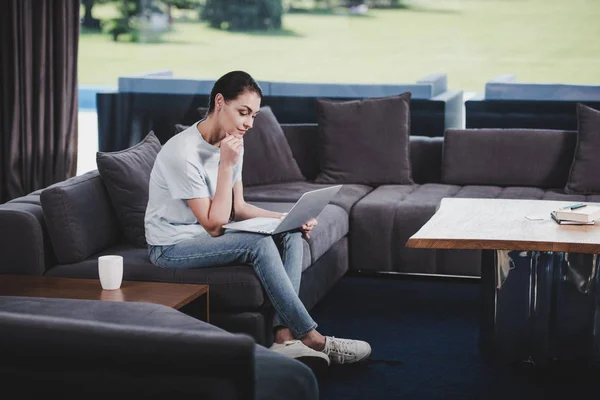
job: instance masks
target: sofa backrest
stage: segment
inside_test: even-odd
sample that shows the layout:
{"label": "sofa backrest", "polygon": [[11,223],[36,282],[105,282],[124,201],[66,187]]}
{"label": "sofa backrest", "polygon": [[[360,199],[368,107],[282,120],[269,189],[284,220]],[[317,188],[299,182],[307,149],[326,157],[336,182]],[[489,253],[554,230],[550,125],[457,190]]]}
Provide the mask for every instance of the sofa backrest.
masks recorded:
{"label": "sofa backrest", "polygon": [[93,170],[84,174],[73,177],[53,185],[42,191],[40,198],[45,221],[56,259],[59,264],[68,264],[82,261],[103,249],[124,239],[119,228],[114,210],[110,202],[106,188],[102,179],[97,170]]}
{"label": "sofa backrest", "polygon": [[442,160],[442,183],[460,185],[528,186],[542,188],[564,188],[566,183],[572,162],[577,138],[577,131],[530,129],[510,129],[449,129],[445,131]]}
{"label": "sofa backrest", "polygon": [[[293,154],[303,175],[309,180],[314,180],[317,176],[320,170],[318,148],[319,150],[319,141],[318,124],[281,124]],[[440,181],[441,169],[441,161],[443,137],[410,136],[410,152],[413,180],[417,183],[437,183]]]}

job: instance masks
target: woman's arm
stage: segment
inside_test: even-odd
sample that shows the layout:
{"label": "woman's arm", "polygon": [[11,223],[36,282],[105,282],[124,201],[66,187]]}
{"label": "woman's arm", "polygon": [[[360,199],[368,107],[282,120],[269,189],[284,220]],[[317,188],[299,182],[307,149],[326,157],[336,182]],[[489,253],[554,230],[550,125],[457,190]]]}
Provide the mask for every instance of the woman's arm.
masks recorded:
{"label": "woman's arm", "polygon": [[229,222],[233,203],[232,188],[233,170],[238,158],[242,144],[241,140],[229,134],[221,143],[221,162],[219,166],[215,193],[212,199],[208,198],[198,198],[186,200],[188,205],[203,228],[212,236],[219,236],[223,234],[224,230],[223,225]]}
{"label": "woman's arm", "polygon": [[[243,196],[243,185],[241,181],[239,181],[234,184],[233,190],[234,202],[236,213],[235,220],[242,220],[257,217],[264,217],[281,218],[287,213],[282,213],[266,210],[246,203]],[[310,233],[312,230],[318,223],[317,218],[313,218],[302,225],[301,230],[306,238],[306,239],[310,239]]]}
{"label": "woman's arm", "polygon": [[230,183],[232,179],[232,169],[220,165],[217,181],[217,187],[213,199],[207,198],[200,198],[188,199],[187,203],[198,221],[207,232],[212,236],[219,236],[223,234],[224,230],[222,226],[228,222],[231,211],[232,203],[232,192]]}
{"label": "woman's arm", "polygon": [[256,217],[262,217],[281,218],[284,214],[279,212],[271,211],[246,203],[244,199],[243,190],[243,185],[241,181],[239,181],[234,184],[233,189],[234,202],[235,210],[235,220],[243,220]]}

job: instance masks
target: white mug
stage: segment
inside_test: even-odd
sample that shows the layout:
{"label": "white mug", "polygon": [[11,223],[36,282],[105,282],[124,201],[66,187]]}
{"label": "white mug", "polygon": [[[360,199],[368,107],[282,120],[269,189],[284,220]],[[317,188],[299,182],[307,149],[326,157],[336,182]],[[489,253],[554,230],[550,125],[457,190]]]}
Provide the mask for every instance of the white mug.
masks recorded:
{"label": "white mug", "polygon": [[120,288],[121,286],[123,274],[123,257],[118,255],[107,255],[98,257],[98,265],[99,279],[103,290],[115,290]]}

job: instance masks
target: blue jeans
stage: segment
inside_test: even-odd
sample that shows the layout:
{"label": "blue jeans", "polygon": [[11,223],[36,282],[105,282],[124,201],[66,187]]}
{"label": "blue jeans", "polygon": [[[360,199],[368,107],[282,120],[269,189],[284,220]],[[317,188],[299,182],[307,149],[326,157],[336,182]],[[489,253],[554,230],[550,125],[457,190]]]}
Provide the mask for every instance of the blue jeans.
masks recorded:
{"label": "blue jeans", "polygon": [[271,236],[261,234],[235,231],[227,231],[219,237],[201,236],[171,245],[161,246],[149,245],[149,256],[152,263],[158,267],[183,269],[233,265],[243,263],[252,265],[276,312],[273,327],[283,326],[288,328],[296,338],[301,338],[318,326],[308,312],[298,296],[302,271],[303,245],[301,232],[288,232]]}

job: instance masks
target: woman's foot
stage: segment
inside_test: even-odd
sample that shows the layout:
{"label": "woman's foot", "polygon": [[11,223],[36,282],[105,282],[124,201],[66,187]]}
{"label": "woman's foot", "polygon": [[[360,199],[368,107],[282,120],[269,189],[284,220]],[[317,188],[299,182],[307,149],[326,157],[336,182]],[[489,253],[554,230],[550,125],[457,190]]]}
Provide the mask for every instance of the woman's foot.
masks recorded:
{"label": "woman's foot", "polygon": [[315,350],[307,346],[299,340],[289,340],[282,343],[274,343],[270,349],[276,352],[298,360],[305,364],[310,368],[314,370],[320,370],[330,366],[330,357],[323,352]]}
{"label": "woman's foot", "polygon": [[371,347],[367,342],[358,340],[344,339],[326,336],[325,347],[324,345],[323,353],[329,357],[332,363],[340,364],[360,362],[368,358],[371,353]]}

